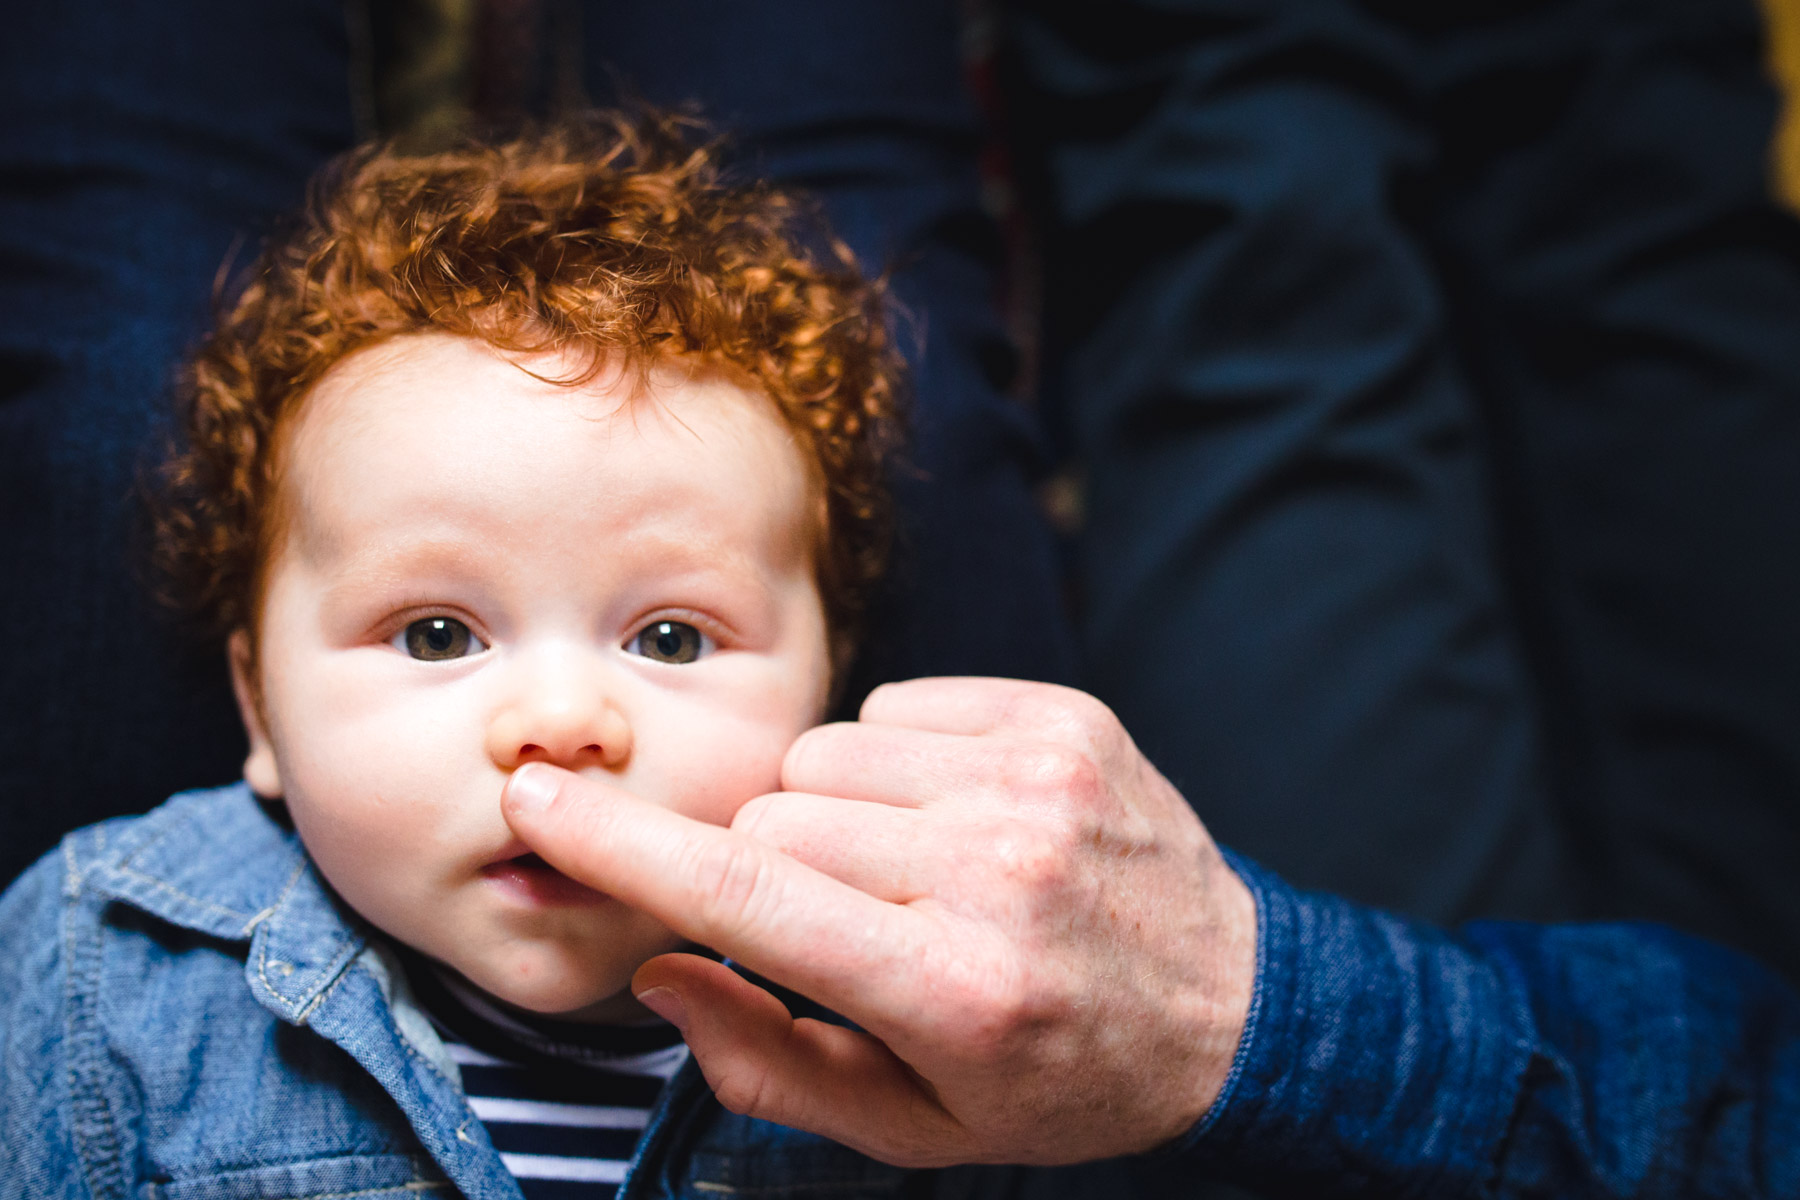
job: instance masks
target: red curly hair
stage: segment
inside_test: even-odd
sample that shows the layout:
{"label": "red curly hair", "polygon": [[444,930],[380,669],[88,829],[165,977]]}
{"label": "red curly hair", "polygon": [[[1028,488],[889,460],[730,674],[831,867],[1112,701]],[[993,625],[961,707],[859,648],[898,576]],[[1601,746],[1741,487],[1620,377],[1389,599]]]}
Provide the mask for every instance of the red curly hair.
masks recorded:
{"label": "red curly hair", "polygon": [[253,628],[263,568],[279,533],[275,459],[282,433],[315,383],[348,354],[394,337],[436,330],[473,338],[510,353],[573,352],[590,369],[562,382],[577,386],[620,360],[643,372],[672,358],[701,361],[771,400],[822,479],[824,519],[816,532],[815,569],[828,626],[840,651],[852,641],[891,540],[891,518],[882,475],[897,435],[898,361],[888,332],[883,286],[865,279],[843,244],[821,237],[822,253],[805,249],[816,229],[803,202],[770,186],[729,184],[721,176],[716,148],[692,144],[693,121],[671,115],[599,114],[505,142],[412,157],[380,145],[351,153],[318,177],[298,223],[271,244],[190,364],[183,393],[184,442],[164,463],[155,515],[155,552],[171,599],[218,633]]}

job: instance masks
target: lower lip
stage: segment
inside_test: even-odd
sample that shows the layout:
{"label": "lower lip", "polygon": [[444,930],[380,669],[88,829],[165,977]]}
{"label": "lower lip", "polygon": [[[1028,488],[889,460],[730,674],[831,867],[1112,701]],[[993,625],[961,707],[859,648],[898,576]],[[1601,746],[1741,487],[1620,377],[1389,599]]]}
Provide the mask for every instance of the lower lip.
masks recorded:
{"label": "lower lip", "polygon": [[581,884],[540,861],[507,860],[484,868],[482,874],[510,895],[533,905],[549,907],[592,906],[607,902],[611,896]]}

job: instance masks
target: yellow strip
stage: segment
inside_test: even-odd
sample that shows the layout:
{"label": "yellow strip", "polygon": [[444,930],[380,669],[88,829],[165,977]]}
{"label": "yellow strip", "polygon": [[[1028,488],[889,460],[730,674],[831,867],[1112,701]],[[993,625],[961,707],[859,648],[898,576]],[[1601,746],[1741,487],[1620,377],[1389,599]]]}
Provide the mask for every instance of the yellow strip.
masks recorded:
{"label": "yellow strip", "polygon": [[1778,195],[1792,207],[1800,212],[1800,0],[1763,0],[1769,27],[1769,51],[1771,69],[1786,97],[1772,150],[1774,185]]}

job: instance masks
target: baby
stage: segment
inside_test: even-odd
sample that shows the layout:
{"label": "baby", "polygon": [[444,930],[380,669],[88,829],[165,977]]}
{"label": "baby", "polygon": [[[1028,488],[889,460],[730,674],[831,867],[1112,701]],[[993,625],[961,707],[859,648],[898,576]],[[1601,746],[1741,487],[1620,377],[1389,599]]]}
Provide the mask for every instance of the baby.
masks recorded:
{"label": "baby", "polygon": [[498,805],[507,775],[525,761],[549,761],[720,825],[751,797],[775,789],[789,743],[823,716],[884,554],[889,523],[880,479],[893,434],[895,375],[879,294],[841,250],[809,251],[795,203],[775,190],[730,185],[672,121],[606,118],[509,143],[420,158],[367,150],[338,167],[222,318],[191,369],[185,447],[168,463],[157,528],[159,556],[182,599],[225,640],[250,746],[242,786],[178,796],[151,814],[77,832],[0,900],[0,1196],[516,1195],[651,1195],[704,1193],[832,1180],[873,1196],[901,1186],[901,1174],[819,1139],[721,1113],[672,1034],[631,998],[630,975],[682,941],[659,923],[554,871],[511,834]]}

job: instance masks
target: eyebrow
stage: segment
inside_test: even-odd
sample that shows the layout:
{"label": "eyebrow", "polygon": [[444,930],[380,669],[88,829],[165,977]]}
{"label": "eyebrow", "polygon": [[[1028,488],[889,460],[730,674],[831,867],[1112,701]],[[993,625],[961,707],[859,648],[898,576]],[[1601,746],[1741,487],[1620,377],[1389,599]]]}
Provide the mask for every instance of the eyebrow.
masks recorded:
{"label": "eyebrow", "polygon": [[[405,577],[424,572],[457,570],[479,553],[474,539],[452,537],[428,537],[376,543],[342,555],[325,552],[314,561],[337,579],[327,589],[334,595],[344,588],[379,586],[388,581],[398,586]],[[567,549],[570,554],[606,552],[624,560],[628,566],[653,565],[669,568],[684,576],[716,579],[728,585],[741,586],[762,578],[756,563],[741,547],[703,536],[698,538],[639,534],[627,539],[625,547],[612,546],[605,551],[578,545]]]}

